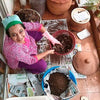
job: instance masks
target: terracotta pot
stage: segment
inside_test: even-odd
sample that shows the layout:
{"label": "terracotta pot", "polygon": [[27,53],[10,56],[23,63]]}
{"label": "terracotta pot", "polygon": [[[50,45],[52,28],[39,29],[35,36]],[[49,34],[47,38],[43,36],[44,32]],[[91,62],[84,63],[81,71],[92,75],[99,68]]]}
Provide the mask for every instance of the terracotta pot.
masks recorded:
{"label": "terracotta pot", "polygon": [[76,71],[84,75],[91,75],[97,71],[99,67],[99,60],[97,54],[93,54],[93,52],[87,52],[81,51],[83,52],[77,52],[75,56],[73,58],[73,65]]}
{"label": "terracotta pot", "polygon": [[46,0],[29,0],[30,6],[32,9],[37,11],[41,16],[42,17],[45,11],[45,8]]}
{"label": "terracotta pot", "polygon": [[83,24],[76,23],[75,20],[74,22],[72,18],[70,21],[70,28],[72,31],[79,32],[83,30],[87,27],[87,23]]}
{"label": "terracotta pot", "polygon": [[34,22],[38,22],[41,23],[41,17],[39,13],[35,10],[31,9],[20,9],[16,14],[18,15],[23,22],[32,22],[30,21]]}
{"label": "terracotta pot", "polygon": [[[75,48],[75,44],[76,42],[75,42],[75,37],[74,37],[74,34],[71,31],[67,31],[67,30],[59,30],[59,31],[57,31],[53,34],[53,37],[57,38],[59,35],[61,38],[59,39],[61,43],[64,43],[62,44],[63,45],[63,49],[61,47],[58,46],[57,48],[56,46],[53,46],[50,44],[50,49],[54,49],[53,47],[56,47],[56,49],[58,49],[58,51],[55,50],[55,54],[57,54],[57,55],[67,55],[72,52],[72,51]],[[67,36],[67,39],[68,41],[66,42],[66,40],[64,38],[62,38],[62,36],[61,35],[64,35]],[[72,46],[69,49],[68,44]],[[63,50],[59,52],[59,50]],[[63,42],[62,42],[62,39],[63,39]],[[63,51],[66,50],[66,52]],[[70,38],[69,40],[68,38]],[[66,45],[65,47],[64,45]],[[72,39],[70,40],[70,39]],[[67,43],[65,44],[65,43]],[[65,49],[65,48],[67,48]],[[68,51],[67,50],[68,49]],[[72,40],[72,41],[71,41]],[[70,41],[70,42],[69,42]],[[67,44],[67,45],[66,45]],[[59,49],[60,48],[60,49]]]}
{"label": "terracotta pot", "polygon": [[[87,27],[87,24],[89,21],[90,20],[90,15],[89,12],[86,9],[83,8],[76,8],[72,10],[72,12],[71,12],[71,19],[69,24],[70,24],[70,29],[77,32],[81,31]],[[82,16],[87,16],[86,19],[84,19],[85,17],[82,17]],[[80,18],[81,17],[81,18]]]}
{"label": "terracotta pot", "polygon": [[59,1],[55,0],[47,0],[47,6],[49,10],[52,14],[58,15],[62,15],[63,14],[71,7],[72,1],[73,0],[57,0]]}

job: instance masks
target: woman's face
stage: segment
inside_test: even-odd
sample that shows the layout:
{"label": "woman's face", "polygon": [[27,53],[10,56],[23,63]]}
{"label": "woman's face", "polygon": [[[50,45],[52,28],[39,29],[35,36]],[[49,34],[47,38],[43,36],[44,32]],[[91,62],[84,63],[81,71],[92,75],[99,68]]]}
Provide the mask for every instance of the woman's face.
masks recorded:
{"label": "woman's face", "polygon": [[23,27],[19,24],[17,24],[9,28],[9,32],[11,39],[15,42],[20,43],[24,43],[25,41],[24,42],[25,36],[25,31]]}

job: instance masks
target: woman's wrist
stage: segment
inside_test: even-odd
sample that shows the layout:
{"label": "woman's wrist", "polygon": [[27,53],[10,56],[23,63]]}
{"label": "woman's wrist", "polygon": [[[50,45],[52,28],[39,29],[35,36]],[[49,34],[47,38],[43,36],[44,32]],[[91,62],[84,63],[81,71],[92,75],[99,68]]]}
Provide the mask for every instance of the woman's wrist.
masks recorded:
{"label": "woman's wrist", "polygon": [[39,60],[50,54],[54,54],[54,50],[47,50],[47,51],[37,55],[37,59]]}
{"label": "woman's wrist", "polygon": [[44,33],[46,30],[42,25],[40,32]]}

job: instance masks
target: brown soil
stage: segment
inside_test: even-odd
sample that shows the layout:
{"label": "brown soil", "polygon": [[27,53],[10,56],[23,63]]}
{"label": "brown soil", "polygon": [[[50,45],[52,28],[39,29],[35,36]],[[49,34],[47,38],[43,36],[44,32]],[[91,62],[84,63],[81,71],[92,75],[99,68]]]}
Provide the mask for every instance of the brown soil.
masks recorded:
{"label": "brown soil", "polygon": [[73,45],[73,41],[71,37],[71,36],[64,34],[62,34],[58,36],[57,35],[56,39],[59,40],[62,45],[62,46],[57,44],[53,46],[53,48],[55,51],[56,52],[60,54],[64,54],[68,52],[72,49]]}
{"label": "brown soil", "polygon": [[40,22],[40,18],[38,14],[35,12],[31,10],[25,9],[23,10],[18,11],[20,12],[15,13],[20,17],[21,21],[26,22]]}
{"label": "brown soil", "polygon": [[62,94],[68,87],[69,81],[70,80],[66,77],[67,76],[62,73],[56,72],[52,74],[51,73],[49,80],[48,80],[50,87],[51,91],[51,95],[52,94],[59,96],[60,96],[61,92]]}

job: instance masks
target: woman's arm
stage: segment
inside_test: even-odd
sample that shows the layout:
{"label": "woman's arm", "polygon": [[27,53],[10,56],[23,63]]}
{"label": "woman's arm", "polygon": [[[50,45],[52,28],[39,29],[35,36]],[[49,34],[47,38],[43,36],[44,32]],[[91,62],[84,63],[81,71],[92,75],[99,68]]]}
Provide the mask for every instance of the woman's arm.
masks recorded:
{"label": "woman's arm", "polygon": [[40,31],[41,30],[42,24],[35,22],[23,22],[23,23],[25,27],[26,31]]}
{"label": "woman's arm", "polygon": [[47,50],[47,51],[37,55],[38,56],[36,56],[38,60],[39,60],[46,56],[50,54],[54,54],[54,50]]}
{"label": "woman's arm", "polygon": [[42,26],[40,30],[40,32],[44,33],[46,30],[44,26]]}
{"label": "woman's arm", "polygon": [[50,34],[49,33],[46,29],[42,26],[40,31],[42,32],[44,37],[46,37],[53,45],[58,44],[62,45],[61,44],[56,38],[55,38]]}
{"label": "woman's arm", "polygon": [[12,58],[17,59],[15,60],[20,61],[30,65],[31,64],[33,64],[37,62],[37,61],[50,54],[54,54],[54,50],[49,50],[40,54],[35,55],[31,56],[31,55],[25,52],[19,48],[14,48],[11,53],[9,53],[11,57]]}
{"label": "woman's arm", "polygon": [[62,45],[60,43],[60,42],[51,35],[49,33],[42,24],[38,23],[28,22],[23,22],[24,26],[26,27],[26,31],[38,31],[42,32],[44,37],[46,37],[50,42],[51,40],[51,42],[53,45],[58,44]]}

